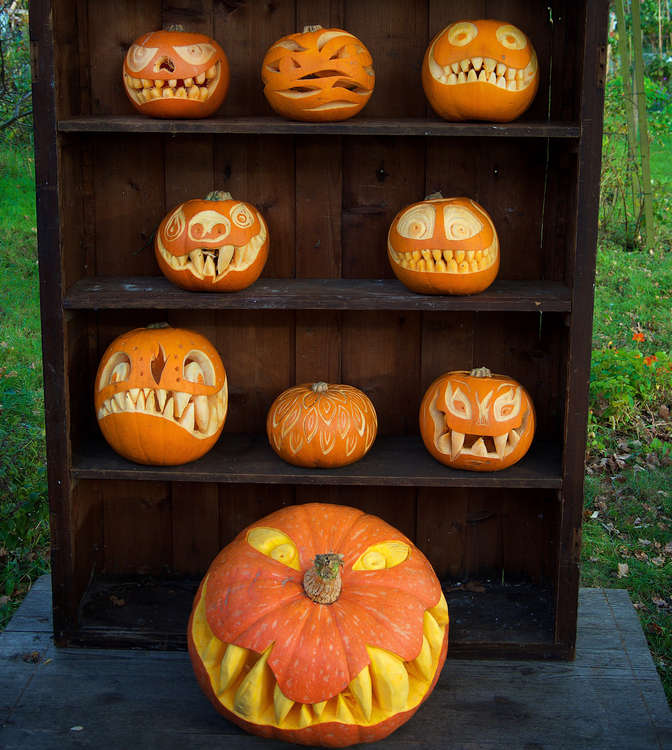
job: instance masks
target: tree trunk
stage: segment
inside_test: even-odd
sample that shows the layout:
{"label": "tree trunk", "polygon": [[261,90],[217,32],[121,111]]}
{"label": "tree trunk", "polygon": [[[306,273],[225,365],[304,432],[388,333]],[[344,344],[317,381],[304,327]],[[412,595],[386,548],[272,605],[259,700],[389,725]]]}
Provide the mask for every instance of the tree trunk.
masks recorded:
{"label": "tree trunk", "polygon": [[644,206],[645,226],[645,247],[650,250],[653,248],[654,240],[653,205],[650,169],[650,153],[644,83],[640,5],[640,0],[632,0],[632,34],[635,64],[635,96],[637,104],[642,174],[642,189]]}

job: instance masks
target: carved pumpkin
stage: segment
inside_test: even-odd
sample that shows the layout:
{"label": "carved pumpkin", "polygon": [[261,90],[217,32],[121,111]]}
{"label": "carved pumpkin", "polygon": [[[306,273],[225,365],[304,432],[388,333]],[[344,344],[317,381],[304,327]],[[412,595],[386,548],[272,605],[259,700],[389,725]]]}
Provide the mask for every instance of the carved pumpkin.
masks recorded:
{"label": "carved pumpkin", "polygon": [[348,465],[362,458],[373,444],[377,431],[377,416],[372,402],[361,390],[349,385],[316,382],[292,387],[281,393],[272,404],[267,416],[267,433],[270,444],[277,454],[287,462],[298,466],[328,468]]}
{"label": "carved pumpkin", "polygon": [[539,83],[537,56],[530,40],[520,29],[508,23],[490,20],[460,21],[449,25],[433,39],[426,52],[422,67],[422,82],[426,97],[437,114],[448,120],[483,120],[506,122],[517,118],[529,107],[537,91]]}
{"label": "carved pumpkin", "polygon": [[535,412],[530,396],[520,383],[504,375],[494,375],[485,367],[470,371],[454,371],[443,374],[432,383],[424,395],[419,414],[420,430],[426,449],[439,461],[454,468],[478,471],[495,471],[509,467],[521,459],[529,449],[535,430]]}
{"label": "carved pumpkin", "polygon": [[219,108],[225,97],[229,86],[229,67],[227,58],[222,48],[214,40],[203,34],[185,32],[178,25],[165,30],[148,33],[138,38],[131,46],[126,55],[123,67],[123,79],[126,92],[135,109],[145,115],[162,118],[200,118],[209,116]]}
{"label": "carved pumpkin", "polygon": [[409,719],[432,691],[445,660],[448,643],[448,610],[439,582],[426,558],[407,538],[379,518],[348,507],[315,503],[284,508],[247,527],[214,559],[196,595],[188,627],[189,654],[200,686],[219,712],[251,733],[302,744],[338,747],[381,739]]}
{"label": "carved pumpkin", "polygon": [[174,465],[196,460],[213,446],[220,434],[225,420],[228,402],[226,372],[217,351],[203,335],[184,329],[163,327],[135,329],[116,338],[108,347],[101,360],[96,377],[94,402],[99,426],[106,440],[115,451],[133,462],[154,465]]}
{"label": "carved pumpkin", "polygon": [[500,258],[498,236],[488,213],[476,202],[467,198],[443,198],[439,193],[399,211],[391,225],[388,235],[388,258],[395,274],[404,285],[416,292],[428,294],[448,294],[461,295],[481,292],[493,282],[499,270]]}
{"label": "carved pumpkin", "polygon": [[263,60],[261,72],[265,96],[275,112],[289,119],[307,121],[335,121],[347,119],[358,113],[368,101],[373,91],[375,80],[371,55],[359,39],[344,30],[334,28],[325,30],[320,26],[308,26],[302,32],[283,37],[270,47]]}
{"label": "carved pumpkin", "polygon": [[174,283],[186,289],[198,291],[236,291],[247,287],[259,278],[268,257],[269,238],[267,226],[262,216],[252,204],[233,199],[229,193],[213,192],[204,199],[193,199],[179,205],[163,219],[155,236],[155,256],[164,275]]}

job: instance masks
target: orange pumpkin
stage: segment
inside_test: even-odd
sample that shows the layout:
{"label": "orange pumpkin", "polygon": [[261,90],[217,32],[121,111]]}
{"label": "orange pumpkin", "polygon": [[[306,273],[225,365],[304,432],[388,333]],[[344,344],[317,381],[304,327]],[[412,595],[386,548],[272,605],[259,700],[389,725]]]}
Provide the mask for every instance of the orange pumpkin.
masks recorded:
{"label": "orange pumpkin", "polygon": [[392,223],[388,235],[388,259],[395,274],[404,285],[416,292],[428,294],[448,294],[461,295],[478,293],[487,288],[496,278],[500,263],[499,242],[496,230],[487,212],[476,202],[467,198],[443,198],[439,193],[399,211]]}
{"label": "orange pumpkin", "polygon": [[162,118],[201,118],[209,116],[219,108],[225,98],[229,84],[229,67],[227,57],[219,44],[204,34],[184,32],[179,25],[168,29],[144,34],[133,43],[126,54],[123,67],[123,79],[126,92],[135,109],[142,114]]}
{"label": "orange pumpkin", "polygon": [[269,442],[277,454],[287,462],[298,466],[328,468],[348,465],[362,458],[373,444],[377,431],[377,416],[372,402],[361,390],[349,385],[316,382],[312,384],[303,384],[287,389],[276,398],[268,412],[266,425]]}
{"label": "orange pumpkin", "polygon": [[225,370],[217,351],[204,336],[188,330],[168,327],[135,329],[116,338],[108,347],[101,360],[96,377],[94,402],[99,426],[106,440],[117,453],[134,462],[153,465],[175,465],[195,460],[207,452],[215,443],[221,432],[227,412],[227,382]]}
{"label": "orange pumpkin", "polygon": [[537,56],[530,40],[520,29],[508,23],[491,19],[487,20],[461,21],[451,24],[434,37],[426,52],[422,66],[422,82],[426,97],[437,114],[448,120],[485,120],[503,122],[514,120],[527,110],[535,96],[539,83]]}
{"label": "orange pumpkin", "polygon": [[315,503],[284,508],[247,527],[214,559],[196,595],[188,627],[189,654],[200,686],[219,712],[251,733],[302,744],[338,747],[381,739],[409,719],[432,691],[444,664],[448,643],[448,609],[439,582],[425,556],[403,535],[379,518],[350,507]]}
{"label": "orange pumpkin", "polygon": [[494,375],[485,367],[470,371],[454,371],[443,374],[430,385],[422,400],[419,417],[420,431],[426,448],[438,461],[454,468],[478,471],[495,471],[509,467],[521,459],[529,449],[535,430],[535,412],[530,396],[520,383],[504,375]]}
{"label": "orange pumpkin", "polygon": [[163,219],[155,236],[155,256],[164,275],[174,283],[186,289],[197,291],[236,291],[247,287],[259,278],[268,257],[269,239],[267,226],[262,216],[252,204],[233,199],[229,193],[213,192],[204,199],[193,199],[179,205]]}
{"label": "orange pumpkin", "polygon": [[265,96],[275,112],[288,119],[307,121],[335,121],[347,119],[358,113],[368,101],[373,91],[375,80],[371,55],[359,39],[346,31],[334,28],[325,30],[320,25],[305,27],[304,31],[283,37],[270,47],[263,60],[261,72]]}

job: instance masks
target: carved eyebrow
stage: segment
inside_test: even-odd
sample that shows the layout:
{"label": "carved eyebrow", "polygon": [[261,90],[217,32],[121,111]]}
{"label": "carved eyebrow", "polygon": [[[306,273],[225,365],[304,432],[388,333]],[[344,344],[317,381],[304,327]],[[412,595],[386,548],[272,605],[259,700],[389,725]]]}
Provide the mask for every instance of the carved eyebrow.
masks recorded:
{"label": "carved eyebrow", "polygon": [[512,383],[504,383],[497,386],[496,392],[498,392],[502,389],[506,388],[510,388],[514,390],[515,392],[516,385]]}

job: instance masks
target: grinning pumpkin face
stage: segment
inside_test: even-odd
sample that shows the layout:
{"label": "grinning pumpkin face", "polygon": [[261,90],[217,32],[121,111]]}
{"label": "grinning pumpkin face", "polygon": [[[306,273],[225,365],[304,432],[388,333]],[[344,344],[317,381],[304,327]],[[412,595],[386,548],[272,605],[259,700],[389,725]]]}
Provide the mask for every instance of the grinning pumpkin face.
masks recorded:
{"label": "grinning pumpkin face", "polygon": [[525,388],[513,379],[500,375],[492,375],[486,367],[470,371],[457,371],[446,373],[434,381],[426,392],[420,407],[420,430],[426,448],[437,460],[454,468],[478,471],[493,471],[506,468],[521,459],[528,450],[534,436],[535,418],[533,404]]}
{"label": "grinning pumpkin face", "polygon": [[120,336],[112,342],[101,359],[96,378],[94,404],[99,425],[105,438],[114,450],[129,460],[149,465],[175,465],[192,461],[203,455],[213,446],[220,434],[225,420],[228,402],[226,373],[217,351],[204,336],[186,329],[168,328],[138,328]]}
{"label": "grinning pumpkin face", "polygon": [[448,609],[438,580],[425,556],[403,535],[380,519],[349,507],[314,503],[281,509],[247,528],[215,558],[196,596],[188,628],[189,651],[199,683],[218,711],[251,733],[303,744],[338,746],[381,739],[409,719],[433,689],[444,662],[448,643]]}
{"label": "grinning pumpkin face", "polygon": [[146,34],[137,39],[130,47],[124,60],[123,77],[125,90],[135,109],[146,115],[165,118],[200,118],[209,116],[217,110],[225,98],[229,83],[229,67],[227,58],[223,50],[214,40],[203,34],[185,32],[180,30],[164,30]]}
{"label": "grinning pumpkin face", "polygon": [[489,215],[478,203],[467,198],[449,198],[437,197],[413,204],[402,210],[392,222],[388,235],[388,258],[395,275],[411,290],[427,294],[471,294],[481,292],[491,284],[498,272],[500,260],[498,236]]}
{"label": "grinning pumpkin face", "polygon": [[495,20],[458,21],[447,27],[434,38],[426,52],[422,67],[422,82],[426,96],[435,112],[447,120],[484,120],[506,122],[517,118],[529,107],[537,91],[539,82],[537,57],[531,42],[521,30],[511,24]]}
{"label": "grinning pumpkin face", "polygon": [[198,291],[233,291],[243,289],[256,281],[262,271],[268,256],[269,239],[267,226],[262,216],[252,204],[232,199],[229,193],[213,192],[205,199],[190,200],[178,206],[162,220],[155,238],[155,254],[162,272],[173,282],[186,289]]}
{"label": "grinning pumpkin face", "polygon": [[371,55],[359,39],[342,29],[324,29],[320,26],[306,27],[302,33],[295,33],[282,38],[270,47],[263,60],[261,74],[265,85],[264,94],[275,112],[289,119],[307,121],[334,121],[346,119],[358,113],[368,101],[373,91],[375,79]]}

